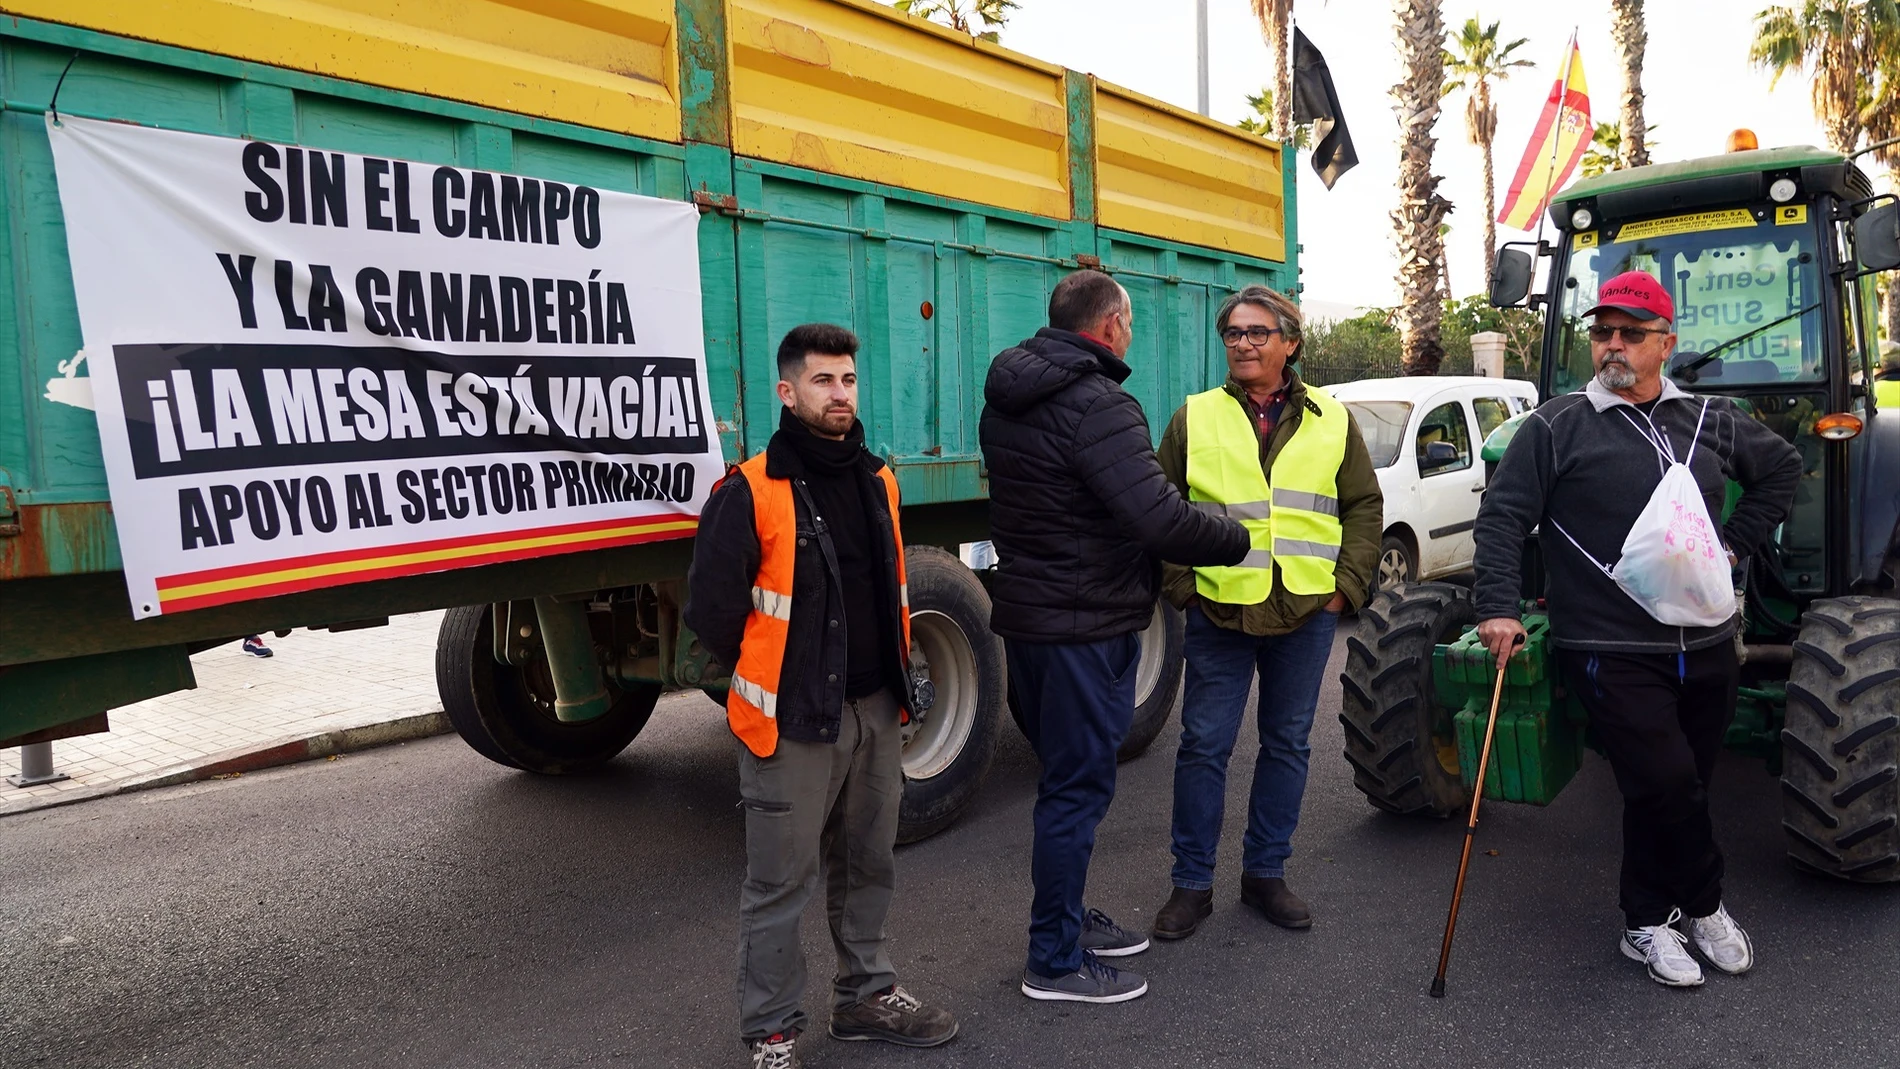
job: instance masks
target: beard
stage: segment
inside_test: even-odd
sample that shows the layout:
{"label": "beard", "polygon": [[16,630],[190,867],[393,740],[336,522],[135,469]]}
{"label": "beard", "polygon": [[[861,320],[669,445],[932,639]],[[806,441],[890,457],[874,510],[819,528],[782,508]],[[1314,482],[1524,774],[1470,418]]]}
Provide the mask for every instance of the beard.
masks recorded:
{"label": "beard", "polygon": [[1606,358],[1599,367],[1596,374],[1597,381],[1606,388],[1612,390],[1629,389],[1637,380],[1637,375],[1629,364],[1620,359]]}
{"label": "beard", "polygon": [[794,413],[800,421],[815,432],[835,436],[842,436],[848,432],[857,418],[855,407],[833,407],[826,405],[808,407],[801,402],[794,406]]}

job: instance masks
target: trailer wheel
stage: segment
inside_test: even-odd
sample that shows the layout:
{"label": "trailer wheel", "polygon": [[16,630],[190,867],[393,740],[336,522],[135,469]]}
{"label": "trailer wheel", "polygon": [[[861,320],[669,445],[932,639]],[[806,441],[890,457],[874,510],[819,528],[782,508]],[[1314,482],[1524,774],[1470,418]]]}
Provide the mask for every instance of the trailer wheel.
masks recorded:
{"label": "trailer wheel", "polygon": [[1460,777],[1456,742],[1449,714],[1436,708],[1431,658],[1436,645],[1454,640],[1475,622],[1475,609],[1465,589],[1444,583],[1421,583],[1381,590],[1359,614],[1347,638],[1346,666],[1341,675],[1342,697],[1340,720],[1345,729],[1344,757],[1353,768],[1355,785],[1374,807],[1393,813],[1445,817],[1469,804],[1470,796]]}
{"label": "trailer wheel", "polygon": [[1162,598],[1157,601],[1149,626],[1139,635],[1141,650],[1136,672],[1136,706],[1130,732],[1117,754],[1119,762],[1131,760],[1146,751],[1165,726],[1179,703],[1181,683],[1184,674],[1185,616]]}
{"label": "trailer wheel", "polygon": [[975,796],[987,774],[996,750],[999,715],[1006,702],[1007,675],[1002,642],[989,629],[991,601],[976,575],[952,555],[934,546],[913,546],[906,549],[907,584],[910,595],[913,668],[934,690],[934,701],[903,728],[902,762],[905,780],[897,841],[914,842],[939,832],[955,821]]}
{"label": "trailer wheel", "polygon": [[1794,649],[1782,742],[1783,817],[1791,862],[1807,871],[1857,882],[1900,881],[1900,734],[1896,708],[1900,706],[1900,600],[1865,595],[1815,601],[1804,615]]}
{"label": "trailer wheel", "polygon": [[509,767],[545,774],[566,774],[598,767],[618,755],[645,726],[663,689],[658,683],[624,689],[608,681],[612,703],[607,714],[586,722],[562,722],[554,715],[554,690],[543,661],[535,661],[516,669],[493,659],[491,608],[483,605],[448,609],[439,631],[436,664],[438,689],[446,714],[461,737],[480,754]]}

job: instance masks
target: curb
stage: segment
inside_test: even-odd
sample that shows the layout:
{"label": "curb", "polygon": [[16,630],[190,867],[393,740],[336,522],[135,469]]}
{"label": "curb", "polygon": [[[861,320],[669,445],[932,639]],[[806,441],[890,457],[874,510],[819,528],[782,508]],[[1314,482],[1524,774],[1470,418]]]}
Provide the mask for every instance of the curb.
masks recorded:
{"label": "curb", "polygon": [[208,779],[229,776],[449,733],[453,730],[445,712],[437,711],[388,721],[331,730],[317,734],[227,750],[204,758],[196,763],[38,799],[15,809],[0,805],[0,818],[141,790],[173,786]]}

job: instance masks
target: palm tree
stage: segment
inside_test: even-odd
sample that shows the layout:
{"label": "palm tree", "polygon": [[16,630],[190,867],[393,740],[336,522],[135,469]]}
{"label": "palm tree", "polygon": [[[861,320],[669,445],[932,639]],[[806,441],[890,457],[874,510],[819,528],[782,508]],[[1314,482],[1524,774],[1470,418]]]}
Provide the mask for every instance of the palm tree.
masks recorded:
{"label": "palm tree", "polygon": [[1436,191],[1440,178],[1431,172],[1436,141],[1433,134],[1444,94],[1445,28],[1439,0],[1392,0],[1403,79],[1391,89],[1400,128],[1399,205],[1392,214],[1399,254],[1401,357],[1404,374],[1435,375],[1444,357],[1440,331],[1444,307],[1438,296],[1442,238],[1438,229],[1452,205]]}
{"label": "palm tree", "polygon": [[[1240,129],[1263,138],[1273,138],[1272,127],[1275,96],[1273,89],[1263,87],[1259,94],[1247,94],[1246,99],[1253,114],[1243,118],[1235,124]],[[1309,148],[1312,124],[1294,126],[1290,140],[1285,142],[1296,148]]]}
{"label": "palm tree", "polygon": [[1879,56],[1881,43],[1900,28],[1900,4],[1894,0],[1804,0],[1799,5],[1772,6],[1756,14],[1756,35],[1750,49],[1750,61],[1774,74],[1771,86],[1785,73],[1803,70],[1811,75],[1813,108],[1825,129],[1831,148],[1844,154],[1853,152],[1865,128],[1861,114],[1863,73],[1868,67],[1867,59]]}
{"label": "palm tree", "polygon": [[[1877,84],[1868,78],[1859,117],[1871,141],[1877,144],[1900,136],[1900,67],[1900,33],[1881,34],[1879,42],[1880,54],[1868,58],[1880,77]],[[1885,290],[1885,329],[1888,340],[1900,341],[1900,290],[1889,276]],[[1888,168],[1890,188],[1900,192],[1900,143],[1873,149],[1873,157]]]}
{"label": "palm tree", "polygon": [[1253,13],[1261,26],[1261,31],[1275,62],[1275,87],[1269,98],[1273,108],[1272,136],[1275,140],[1286,141],[1292,128],[1292,91],[1289,52],[1291,35],[1289,28],[1294,0],[1251,0]]}
{"label": "palm tree", "polygon": [[1644,94],[1640,83],[1647,40],[1643,0],[1611,0],[1613,18],[1611,33],[1624,64],[1625,87],[1621,105],[1620,129],[1626,136],[1621,137],[1617,166],[1621,168],[1643,166],[1649,163],[1646,124],[1644,114]]}
{"label": "palm tree", "polygon": [[[1646,165],[1648,150],[1659,146],[1659,142],[1652,139],[1647,140],[1644,150],[1645,164],[1627,164],[1623,162],[1623,142],[1621,121],[1606,121],[1595,124],[1591,148],[1587,149],[1580,162],[1581,175],[1594,178],[1610,171],[1630,166]],[[1659,129],[1659,125],[1647,127],[1646,136]]]}
{"label": "palm tree", "polygon": [[[893,0],[893,5],[897,10],[929,19],[940,19],[952,28],[993,43],[999,42],[1000,31],[1006,24],[1013,10],[1019,7],[1018,0]],[[984,28],[980,33],[976,27],[979,20]]]}
{"label": "palm tree", "polygon": [[1489,280],[1494,270],[1496,241],[1495,222],[1496,212],[1493,152],[1498,116],[1491,92],[1493,83],[1505,80],[1512,69],[1533,67],[1532,61],[1511,58],[1515,50],[1529,42],[1524,38],[1500,45],[1498,22],[1483,27],[1475,17],[1467,20],[1452,50],[1445,52],[1443,59],[1446,75],[1445,94],[1463,90],[1467,93],[1466,128],[1469,141],[1481,148],[1484,180],[1484,256],[1485,278]]}

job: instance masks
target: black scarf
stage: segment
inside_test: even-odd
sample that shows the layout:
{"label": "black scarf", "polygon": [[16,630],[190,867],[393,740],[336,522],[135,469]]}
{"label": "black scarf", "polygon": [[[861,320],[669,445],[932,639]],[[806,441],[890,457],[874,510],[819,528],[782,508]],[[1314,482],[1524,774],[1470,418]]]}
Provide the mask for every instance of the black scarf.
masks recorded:
{"label": "black scarf", "polygon": [[864,454],[865,433],[861,421],[855,420],[841,441],[816,435],[789,407],[781,407],[780,429],[787,444],[794,450],[813,475],[821,478],[848,474],[859,465]]}

